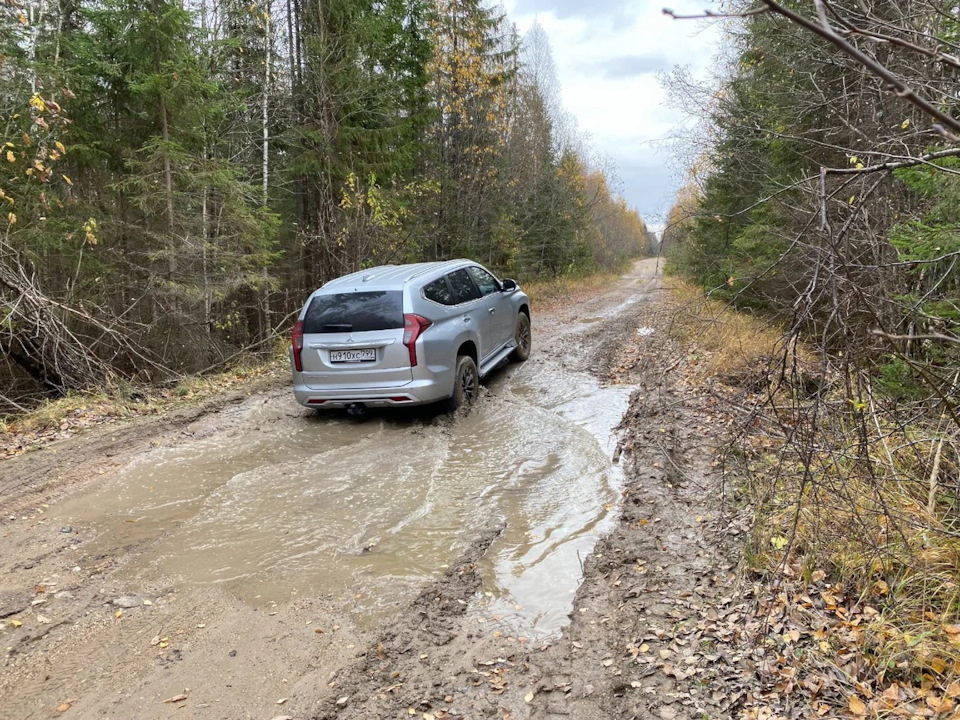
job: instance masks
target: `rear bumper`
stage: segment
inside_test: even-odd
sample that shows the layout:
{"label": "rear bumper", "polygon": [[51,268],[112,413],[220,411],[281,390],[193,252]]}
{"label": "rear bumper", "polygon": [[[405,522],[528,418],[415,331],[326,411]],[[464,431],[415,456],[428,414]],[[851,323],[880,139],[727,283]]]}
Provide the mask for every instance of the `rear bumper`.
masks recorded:
{"label": "rear bumper", "polygon": [[306,407],[322,409],[334,409],[343,408],[358,402],[369,407],[393,407],[428,404],[448,398],[452,387],[452,383],[441,383],[433,378],[414,381],[398,387],[384,388],[365,388],[361,389],[332,387],[326,388],[311,388],[298,383],[295,376],[293,391],[298,403]]}

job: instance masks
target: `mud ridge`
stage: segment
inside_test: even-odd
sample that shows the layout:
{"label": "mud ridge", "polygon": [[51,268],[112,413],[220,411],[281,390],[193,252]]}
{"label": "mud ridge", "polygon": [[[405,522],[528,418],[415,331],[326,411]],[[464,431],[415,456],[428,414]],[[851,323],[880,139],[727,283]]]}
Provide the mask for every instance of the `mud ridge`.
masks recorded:
{"label": "mud ridge", "polygon": [[457,620],[463,616],[471,599],[480,589],[480,578],[476,569],[476,563],[506,527],[501,523],[484,530],[440,578],[422,591],[410,604],[400,622],[384,628],[355,664],[343,668],[330,677],[325,694],[312,702],[313,709],[303,708],[303,712],[315,720],[330,720],[334,718],[364,718],[394,715],[411,707],[427,710],[442,699],[434,697],[433,683],[421,678],[408,680],[407,664],[422,664],[434,650],[450,644],[457,636]]}

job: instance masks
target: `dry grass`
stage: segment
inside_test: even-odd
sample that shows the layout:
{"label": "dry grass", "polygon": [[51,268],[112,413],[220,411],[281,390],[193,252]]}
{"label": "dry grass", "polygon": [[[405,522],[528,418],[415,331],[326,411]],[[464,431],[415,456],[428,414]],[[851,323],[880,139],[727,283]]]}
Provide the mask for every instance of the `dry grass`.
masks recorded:
{"label": "dry grass", "polygon": [[[668,285],[679,305],[672,327],[672,335],[681,342],[695,346],[698,352],[698,363],[706,373],[735,384],[742,384],[744,379],[766,371],[773,358],[784,358],[783,333],[766,319],[732,310],[727,304],[704,297],[700,289],[672,278]],[[804,349],[791,346],[785,354],[788,364],[796,361],[804,365],[812,364],[813,354]]]}
{"label": "dry grass", "polygon": [[568,277],[561,277],[548,280],[541,280],[522,284],[522,289],[529,296],[537,311],[549,311],[561,303],[568,304],[575,301],[579,298],[596,294],[609,287],[620,277],[616,273],[599,273],[592,275],[574,278]]}
{"label": "dry grass", "polygon": [[[814,376],[820,361],[810,348],[785,345],[783,331],[762,317],[737,312],[722,303],[705,299],[699,290],[676,280],[669,280],[678,307],[671,332],[685,346],[695,374],[708,382],[719,378],[739,407],[741,434],[729,453],[731,476],[743,501],[754,513],[753,530],[744,554],[747,570],[764,576],[772,585],[816,600],[805,612],[816,612],[818,592],[826,587],[847,598],[841,610],[822,608],[819,622],[831,628],[830,649],[810,648],[810,668],[835,666],[838,656],[864,658],[857,678],[881,689],[894,680],[943,694],[960,674],[960,439],[946,436],[940,424],[928,425],[919,414],[906,423],[897,407],[847,399],[842,382],[834,382],[815,394],[777,382],[777,367],[799,367],[794,379]],[[855,645],[837,641],[837,632]],[[870,378],[861,378],[861,386],[869,388]],[[740,413],[751,406],[755,412],[746,416]]]}

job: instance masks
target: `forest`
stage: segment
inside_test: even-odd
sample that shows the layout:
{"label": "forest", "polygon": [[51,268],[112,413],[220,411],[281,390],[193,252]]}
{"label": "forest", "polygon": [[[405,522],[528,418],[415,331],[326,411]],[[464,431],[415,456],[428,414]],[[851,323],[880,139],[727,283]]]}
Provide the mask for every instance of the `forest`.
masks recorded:
{"label": "forest", "polygon": [[24,411],[44,399],[76,390],[157,382],[214,368],[244,353],[272,350],[306,295],[328,279],[367,266],[468,256],[520,281],[610,270],[652,249],[653,235],[617,192],[617,181],[562,106],[547,35],[536,25],[522,38],[501,8],[480,0],[8,0],[0,12],[0,114],[4,127],[0,177],[0,358],[0,412]]}
{"label": "forest", "polygon": [[[739,384],[737,437],[727,457],[755,516],[746,563],[776,585],[792,580],[812,595],[818,574],[858,599],[851,612],[870,607],[876,615],[864,628],[849,631],[859,649],[854,663],[821,642],[822,667],[842,666],[840,684],[848,694],[859,680],[897,700],[897,685],[945,689],[957,675],[958,641],[950,633],[956,621],[960,561],[960,417],[957,404],[960,373],[960,96],[960,7],[935,0],[732,1],[724,10],[727,45],[719,84],[700,86],[679,70],[670,78],[675,101],[699,119],[687,183],[671,211],[664,242],[670,270],[699,287],[706,296],[773,324],[780,334],[772,355]],[[956,685],[930,716],[953,711]]]}

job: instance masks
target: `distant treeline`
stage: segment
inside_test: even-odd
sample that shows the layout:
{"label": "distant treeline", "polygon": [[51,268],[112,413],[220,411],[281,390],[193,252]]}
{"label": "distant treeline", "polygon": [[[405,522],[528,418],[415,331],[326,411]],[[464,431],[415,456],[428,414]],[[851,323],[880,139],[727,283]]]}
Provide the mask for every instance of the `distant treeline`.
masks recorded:
{"label": "distant treeline", "polygon": [[9,0],[0,11],[0,113],[4,126],[0,179],[0,355],[1,399],[11,401],[40,389],[55,393],[127,377],[153,379],[218,363],[238,350],[264,343],[311,290],[329,278],[366,266],[467,256],[520,279],[612,269],[648,250],[652,238],[640,217],[615,193],[559,102],[556,76],[545,34],[536,27],[522,39],[501,11],[480,0],[57,0]]}

